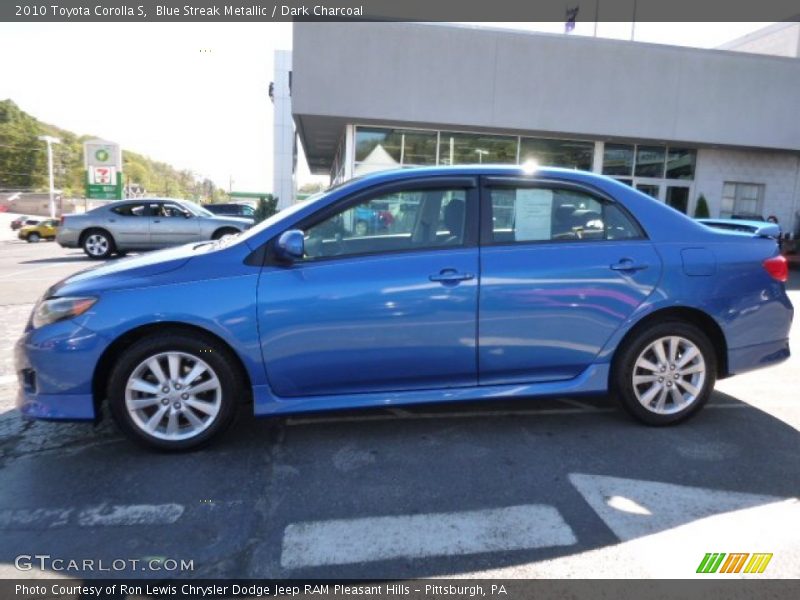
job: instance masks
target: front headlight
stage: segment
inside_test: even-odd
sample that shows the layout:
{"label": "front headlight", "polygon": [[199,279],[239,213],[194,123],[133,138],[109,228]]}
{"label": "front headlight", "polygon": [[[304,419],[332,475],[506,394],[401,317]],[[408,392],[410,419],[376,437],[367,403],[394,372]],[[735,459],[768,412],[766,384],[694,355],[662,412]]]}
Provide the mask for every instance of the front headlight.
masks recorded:
{"label": "front headlight", "polygon": [[39,302],[34,310],[32,321],[33,327],[37,328],[62,320],[76,317],[84,313],[97,302],[97,298],[93,297],[58,297],[56,298],[44,299]]}

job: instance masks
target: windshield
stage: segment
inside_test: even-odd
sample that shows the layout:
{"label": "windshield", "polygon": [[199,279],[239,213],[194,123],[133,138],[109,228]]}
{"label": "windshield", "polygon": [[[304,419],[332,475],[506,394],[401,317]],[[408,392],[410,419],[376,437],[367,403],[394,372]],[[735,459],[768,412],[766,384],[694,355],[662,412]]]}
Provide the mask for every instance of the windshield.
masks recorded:
{"label": "windshield", "polygon": [[270,217],[252,227],[236,237],[236,242],[244,241],[258,234],[262,231],[283,219],[289,217],[325,195],[328,192],[320,192],[276,213]]}
{"label": "windshield", "polygon": [[215,216],[213,213],[192,201],[185,200],[183,202],[184,206],[196,215],[201,216],[211,217]]}

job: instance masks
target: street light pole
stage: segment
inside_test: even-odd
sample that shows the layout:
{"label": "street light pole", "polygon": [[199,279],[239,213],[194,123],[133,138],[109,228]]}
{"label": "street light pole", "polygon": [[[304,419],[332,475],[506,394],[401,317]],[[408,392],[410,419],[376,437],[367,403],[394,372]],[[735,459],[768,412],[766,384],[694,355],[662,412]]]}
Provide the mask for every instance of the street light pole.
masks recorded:
{"label": "street light pole", "polygon": [[49,189],[49,203],[50,217],[54,219],[56,215],[55,200],[54,175],[53,167],[52,144],[56,144],[60,143],[60,139],[50,136],[39,136],[40,141],[45,141],[47,145],[48,159]]}

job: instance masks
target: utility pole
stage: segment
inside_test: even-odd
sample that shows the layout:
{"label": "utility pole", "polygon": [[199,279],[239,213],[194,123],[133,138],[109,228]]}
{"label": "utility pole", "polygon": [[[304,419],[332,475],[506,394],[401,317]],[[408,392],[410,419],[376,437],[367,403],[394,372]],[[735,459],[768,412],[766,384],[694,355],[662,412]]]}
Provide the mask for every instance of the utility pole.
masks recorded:
{"label": "utility pole", "polygon": [[637,7],[637,0],[634,0],[633,5],[633,14],[631,26],[631,41],[635,41],[635,27]]}
{"label": "utility pole", "polygon": [[54,175],[53,165],[52,144],[60,144],[60,139],[50,136],[39,136],[39,140],[45,141],[47,145],[48,159],[49,191],[49,203],[50,217],[54,219],[56,215],[55,200]]}

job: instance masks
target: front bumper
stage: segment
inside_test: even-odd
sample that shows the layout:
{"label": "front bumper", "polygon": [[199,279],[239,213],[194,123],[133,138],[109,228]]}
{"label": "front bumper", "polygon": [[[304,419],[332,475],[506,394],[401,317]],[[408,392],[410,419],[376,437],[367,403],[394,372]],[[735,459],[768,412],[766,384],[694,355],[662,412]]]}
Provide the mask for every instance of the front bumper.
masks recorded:
{"label": "front bumper", "polygon": [[17,407],[25,417],[59,420],[93,420],[96,415],[93,397],[92,382],[95,367],[108,343],[102,336],[72,321],[62,321],[38,329],[26,331],[15,346],[15,369],[20,383],[17,398]]}

